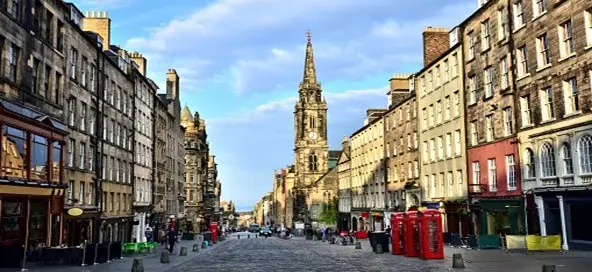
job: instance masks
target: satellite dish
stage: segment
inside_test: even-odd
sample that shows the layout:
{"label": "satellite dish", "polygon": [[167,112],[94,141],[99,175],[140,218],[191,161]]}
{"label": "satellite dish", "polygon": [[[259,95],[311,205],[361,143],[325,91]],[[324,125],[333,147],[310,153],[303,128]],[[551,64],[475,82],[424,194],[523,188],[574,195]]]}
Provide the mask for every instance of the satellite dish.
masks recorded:
{"label": "satellite dish", "polygon": [[83,210],[79,208],[73,208],[69,209],[67,213],[72,216],[77,217],[75,216],[80,216],[83,212]]}

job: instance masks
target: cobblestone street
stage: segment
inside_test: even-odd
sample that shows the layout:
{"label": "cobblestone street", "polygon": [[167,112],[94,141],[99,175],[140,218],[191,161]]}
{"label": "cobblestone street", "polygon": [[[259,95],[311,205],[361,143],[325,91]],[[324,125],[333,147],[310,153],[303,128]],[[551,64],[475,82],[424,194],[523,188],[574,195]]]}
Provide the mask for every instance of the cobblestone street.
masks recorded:
{"label": "cobblestone street", "polygon": [[[446,256],[445,260],[433,260],[427,261],[399,256],[394,256],[390,253],[378,254],[373,253],[367,240],[362,241],[362,250],[355,250],[353,246],[335,245],[318,241],[308,241],[301,237],[286,240],[275,237],[267,238],[255,238],[252,233],[248,240],[246,233],[242,233],[239,240],[237,234],[229,235],[227,240],[197,252],[191,252],[191,246],[201,241],[183,241],[176,246],[174,254],[170,257],[171,263],[160,264],[160,252],[166,249],[160,245],[156,254],[143,255],[144,271],[151,272],[204,271],[266,271],[404,271],[436,272],[443,271],[484,272],[506,272],[510,271],[531,272],[540,272],[545,264],[557,265],[557,272],[587,272],[592,265],[592,254],[588,252],[571,252],[564,254],[554,252],[526,254],[522,253],[506,253],[500,250],[473,250],[445,247]],[[127,257],[110,263],[84,267],[76,266],[30,266],[28,271],[67,272],[96,272],[131,271],[133,257]],[[450,269],[452,253],[461,253],[465,261],[466,269]],[[180,246],[188,247],[188,256],[178,256]],[[0,269],[0,271],[15,271],[17,270]]]}

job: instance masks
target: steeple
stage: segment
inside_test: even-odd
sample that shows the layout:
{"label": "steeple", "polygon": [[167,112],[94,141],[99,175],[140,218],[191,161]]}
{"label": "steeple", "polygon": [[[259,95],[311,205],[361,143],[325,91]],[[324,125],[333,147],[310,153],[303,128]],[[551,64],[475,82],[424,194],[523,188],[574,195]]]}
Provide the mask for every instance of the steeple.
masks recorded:
{"label": "steeple", "polygon": [[305,56],[305,63],[304,68],[303,79],[300,85],[300,91],[307,90],[316,90],[320,91],[320,85],[317,80],[316,70],[315,68],[313,51],[311,39],[311,32],[307,30],[306,34],[307,42]]}
{"label": "steeple", "polygon": [[191,112],[187,104],[186,103],[182,110],[181,117],[181,121],[184,122],[193,122],[193,118],[191,114]]}

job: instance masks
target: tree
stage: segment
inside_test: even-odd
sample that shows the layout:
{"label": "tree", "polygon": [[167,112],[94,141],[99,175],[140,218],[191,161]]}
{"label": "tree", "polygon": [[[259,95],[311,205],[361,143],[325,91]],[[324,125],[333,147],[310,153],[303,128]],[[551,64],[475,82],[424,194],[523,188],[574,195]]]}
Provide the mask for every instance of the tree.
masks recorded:
{"label": "tree", "polygon": [[320,221],[327,224],[336,224],[339,219],[338,200],[336,197],[323,204],[323,208],[320,215]]}

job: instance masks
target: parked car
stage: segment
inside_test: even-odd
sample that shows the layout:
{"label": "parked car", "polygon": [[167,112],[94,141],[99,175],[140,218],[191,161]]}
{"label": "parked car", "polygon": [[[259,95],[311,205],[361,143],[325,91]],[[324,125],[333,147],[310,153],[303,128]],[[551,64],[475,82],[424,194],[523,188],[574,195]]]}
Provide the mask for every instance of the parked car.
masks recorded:
{"label": "parked car", "polygon": [[272,231],[268,228],[262,228],[259,232],[260,235],[262,236],[271,237],[272,235]]}

